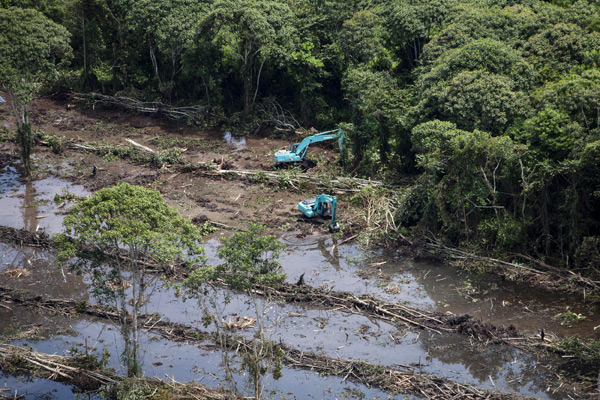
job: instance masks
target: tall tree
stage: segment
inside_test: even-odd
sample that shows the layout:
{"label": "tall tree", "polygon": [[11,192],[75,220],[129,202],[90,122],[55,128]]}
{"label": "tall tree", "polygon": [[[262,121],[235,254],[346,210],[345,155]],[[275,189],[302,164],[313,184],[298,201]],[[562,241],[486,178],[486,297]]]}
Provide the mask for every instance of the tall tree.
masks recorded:
{"label": "tall tree", "polygon": [[124,358],[129,376],[137,376],[142,372],[139,359],[138,318],[141,308],[145,301],[145,293],[148,286],[147,265],[151,262],[167,267],[175,261],[186,256],[191,264],[204,264],[204,259],[200,233],[195,225],[178,215],[177,211],[168,206],[159,192],[121,182],[116,186],[100,190],[90,198],[74,206],[64,221],[65,233],[57,235],[55,239],[59,252],[59,260],[71,262],[72,269],[89,274],[94,295],[102,304],[114,306],[118,311],[118,325],[125,341]]}
{"label": "tall tree", "polygon": [[262,74],[267,62],[275,66],[286,58],[292,48],[295,41],[295,33],[293,13],[286,4],[278,1],[218,0],[213,6],[213,11],[200,23],[200,32],[203,39],[208,39],[218,44],[221,50],[224,62],[237,72],[243,88],[243,108],[245,115],[250,112],[257,98]]}
{"label": "tall tree", "polygon": [[57,77],[59,66],[70,59],[72,52],[69,43],[69,34],[64,27],[55,23],[39,12],[32,9],[24,9],[13,7],[6,9],[0,9],[0,88],[7,93],[10,105],[16,119],[18,136],[25,175],[29,176],[31,168],[31,154],[33,146],[33,137],[29,115],[29,104],[42,87],[46,83]]}

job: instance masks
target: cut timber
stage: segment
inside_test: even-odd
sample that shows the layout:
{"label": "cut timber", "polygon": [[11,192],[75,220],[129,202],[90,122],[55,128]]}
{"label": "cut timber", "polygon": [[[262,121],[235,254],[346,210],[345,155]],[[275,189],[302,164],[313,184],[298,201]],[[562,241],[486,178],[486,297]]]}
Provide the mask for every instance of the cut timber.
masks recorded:
{"label": "cut timber", "polygon": [[89,151],[93,151],[96,152],[100,150],[96,147],[89,146],[85,145],[75,144],[76,143],[71,143],[68,145],[72,147],[72,148]]}
{"label": "cut timber", "polygon": [[155,153],[155,151],[148,147],[140,144],[130,139],[125,139],[127,142],[145,151],[149,152],[153,154]]}

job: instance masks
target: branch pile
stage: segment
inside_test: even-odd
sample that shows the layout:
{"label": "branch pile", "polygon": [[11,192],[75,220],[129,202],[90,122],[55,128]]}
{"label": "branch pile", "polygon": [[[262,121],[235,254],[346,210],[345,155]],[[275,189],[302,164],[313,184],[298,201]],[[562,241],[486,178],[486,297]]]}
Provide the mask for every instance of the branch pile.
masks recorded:
{"label": "branch pile", "polygon": [[585,295],[593,292],[597,293],[600,292],[600,282],[584,277],[580,274],[566,269],[561,269],[554,267],[525,255],[519,254],[513,254],[514,259],[521,259],[527,261],[530,265],[533,263],[538,264],[543,270],[513,262],[482,256],[456,248],[447,246],[434,239],[429,239],[428,247],[432,251],[446,255],[451,260],[459,264],[468,265],[474,262],[479,263],[483,263],[487,266],[493,268],[495,274],[506,277],[512,280],[517,280],[529,283],[546,290],[555,291],[564,291],[565,289],[571,292],[583,293]]}
{"label": "branch pile", "polygon": [[23,372],[32,373],[36,376],[48,379],[72,383],[83,389],[96,389],[104,385],[113,384],[117,382],[113,377],[107,375],[107,372],[95,368],[94,361],[87,355],[72,357],[53,355],[37,352],[30,348],[25,348],[7,344],[0,344],[0,369],[4,371]]}
{"label": "branch pile", "polygon": [[[337,193],[354,193],[359,192],[364,188],[368,186],[375,187],[385,187],[389,186],[380,181],[346,177],[338,177],[334,178],[326,177],[321,177],[313,175],[301,173],[284,177],[291,186],[296,188],[307,184],[317,189],[331,191]],[[256,180],[265,179],[271,184],[277,185],[282,178],[282,173],[263,171],[241,170],[196,170],[196,173],[208,177],[235,177],[247,179],[251,181]]]}
{"label": "branch pile", "polygon": [[146,114],[159,115],[163,115],[171,120],[180,121],[187,121],[200,125],[211,119],[212,115],[211,107],[198,105],[178,107],[167,105],[161,102],[144,102],[133,98],[121,96],[114,97],[92,92],[93,93],[77,93],[72,95],[73,100],[87,103],[91,103],[92,107],[99,105],[118,107],[125,110]]}
{"label": "branch pile", "polygon": [[34,232],[24,229],[17,229],[0,225],[0,239],[3,241],[16,244],[20,246],[26,245],[32,247],[39,247],[45,249],[51,248],[51,240],[48,234],[44,232]]}

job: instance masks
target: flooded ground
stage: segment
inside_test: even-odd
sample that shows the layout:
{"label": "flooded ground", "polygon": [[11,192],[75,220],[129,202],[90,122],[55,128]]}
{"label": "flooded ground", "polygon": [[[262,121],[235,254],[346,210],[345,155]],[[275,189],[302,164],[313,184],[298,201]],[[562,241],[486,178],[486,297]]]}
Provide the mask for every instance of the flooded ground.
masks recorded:
{"label": "flooded ground", "polygon": [[62,230],[62,221],[66,212],[70,207],[70,203],[67,199],[55,203],[55,196],[68,193],[78,196],[85,196],[90,193],[82,186],[72,184],[60,178],[53,176],[23,184],[19,180],[20,176],[13,166],[7,165],[2,168],[0,179],[0,220],[2,225],[18,229],[25,229],[35,232],[40,230],[52,235]]}
{"label": "flooded ground", "polygon": [[[419,261],[403,258],[397,255],[363,250],[356,244],[337,246],[331,237],[325,236],[299,239],[292,235],[284,235],[281,241],[287,245],[287,252],[281,259],[290,283],[295,282],[303,273],[305,282],[313,286],[326,285],[336,290],[376,296],[388,302],[403,303],[419,308],[456,314],[468,314],[497,325],[513,325],[520,331],[535,335],[542,329],[560,335],[578,335],[582,337],[600,337],[600,333],[594,328],[600,325],[600,313],[598,303],[593,303],[571,294],[552,293],[524,284],[506,281],[492,274],[474,274],[440,263]],[[569,311],[582,317],[579,321],[570,323],[562,316]]]}
{"label": "flooded ground", "polygon": [[[335,358],[364,360],[371,363],[401,369],[410,368],[481,388],[551,399],[566,398],[563,390],[554,394],[546,392],[548,388],[556,389],[550,369],[561,361],[551,356],[544,360],[510,347],[474,343],[467,336],[456,334],[442,335],[420,331],[400,330],[384,322],[369,319],[359,314],[275,303],[266,305],[259,299],[259,305],[267,310],[267,335],[272,339],[303,351],[323,353]],[[101,352],[106,348],[113,355],[111,365],[121,371],[118,359],[121,339],[116,328],[109,324],[87,320],[74,321],[59,315],[49,315],[20,306],[7,305],[8,309],[0,309],[1,322],[0,327],[7,334],[19,330],[42,334],[50,339],[32,341],[26,338],[12,343],[30,345],[36,350],[53,354],[67,354],[72,347],[81,348],[85,344]],[[213,383],[215,387],[222,383],[218,353],[173,343],[146,332],[142,338],[145,376],[172,377],[181,382],[216,376]],[[3,279],[2,286],[29,287],[55,297],[57,291],[94,302],[94,298],[87,298],[82,277],[67,275],[72,284],[67,284],[49,255],[38,253],[29,277],[14,279]],[[150,288],[143,312],[147,314],[159,313],[166,320],[203,328],[201,321],[201,309],[195,300],[182,301],[173,290],[156,281]],[[272,389],[283,388],[300,398],[322,398],[324,388],[333,388],[329,378],[324,382],[321,376],[288,369],[284,373],[284,381],[274,383]],[[223,311],[223,320],[233,320],[240,316],[254,317],[255,311],[248,298],[242,295],[232,295],[230,303]],[[8,259],[28,260],[32,258],[33,252],[27,248],[23,252],[5,244],[0,251]],[[37,283],[39,278],[53,275],[57,278],[52,285],[28,285],[28,281]],[[277,386],[285,382],[296,382],[299,375],[307,385],[299,385],[300,392],[292,390],[293,385]],[[344,384],[334,390],[365,390],[365,386]],[[214,241],[208,241],[208,253],[215,253]],[[306,394],[306,386],[318,391]],[[219,291],[215,296],[223,296],[225,292]],[[326,266],[335,269],[331,264]]]}
{"label": "flooded ground", "polygon": [[[186,217],[203,217],[232,229],[243,229],[248,221],[265,222],[287,247],[280,261],[290,284],[302,278],[307,285],[357,294],[367,294],[390,303],[401,303],[424,310],[473,315],[495,325],[513,325],[534,338],[542,327],[548,333],[597,337],[600,316],[596,304],[571,296],[553,294],[501,280],[497,276],[471,274],[443,264],[405,259],[393,253],[367,251],[356,243],[341,243],[319,226],[297,223],[297,202],[309,194],[269,188],[260,183],[190,175],[81,153],[56,161],[48,150],[39,154],[38,164],[48,166],[38,179],[23,184],[16,169],[8,163],[0,164],[0,225],[53,234],[61,231],[63,217],[72,203],[54,198],[69,193],[84,197],[94,190],[122,180],[154,187]],[[300,350],[325,354],[333,358],[361,360],[384,366],[430,374],[481,388],[553,400],[577,398],[578,394],[560,383],[553,372],[564,362],[558,357],[523,352],[512,346],[485,344],[459,334],[440,334],[395,326],[345,309],[329,309],[277,303],[265,305],[268,312],[268,337]],[[105,321],[68,318],[57,313],[46,313],[9,303],[0,303],[0,331],[16,344],[29,345],[42,352],[65,354],[92,348],[101,353],[105,348],[111,353],[110,365],[120,371],[121,339],[117,329]],[[85,278],[58,268],[52,255],[39,249],[0,243],[0,286],[21,288],[55,298],[68,298],[92,303]],[[106,140],[120,145],[125,134],[148,146],[173,132],[150,119],[123,115],[99,115],[89,112],[69,114],[47,105],[34,119],[48,132],[64,133],[69,140],[81,136],[88,140]],[[171,342],[155,334],[143,332],[144,375],[173,378],[180,382],[197,381],[214,388],[224,384],[219,353],[192,345]],[[235,168],[269,168],[275,148],[290,147],[286,141],[238,136],[229,132],[214,132],[202,135],[177,129],[178,138],[203,139],[189,144],[185,153],[189,161],[202,163],[211,158]],[[285,368],[281,379],[268,385],[278,398],[317,398],[419,399],[403,395],[393,397],[387,393],[309,371]],[[184,301],[157,279],[151,289],[143,313],[157,313],[165,320],[202,328],[200,307],[195,300]],[[26,398],[74,398],[70,387],[38,379],[2,376],[11,392],[27,393]],[[224,320],[256,315],[249,298],[233,293],[231,303],[222,311]],[[204,243],[209,264],[216,265],[220,237],[231,235],[232,230],[220,230]],[[98,177],[90,179],[90,163],[99,165]],[[221,303],[227,291],[219,290],[213,297]],[[131,125],[112,133],[128,117]],[[565,320],[564,314],[578,315],[577,322]]]}

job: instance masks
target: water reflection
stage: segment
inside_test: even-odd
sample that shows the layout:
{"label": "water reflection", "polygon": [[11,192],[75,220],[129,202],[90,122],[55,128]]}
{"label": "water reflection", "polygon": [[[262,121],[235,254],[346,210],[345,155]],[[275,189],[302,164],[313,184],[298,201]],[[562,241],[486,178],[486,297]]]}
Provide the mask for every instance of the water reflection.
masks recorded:
{"label": "water reflection", "polygon": [[[169,341],[151,333],[141,332],[139,341],[144,344],[145,351],[143,355],[144,375],[150,377],[157,377],[168,380],[172,378],[180,382],[191,382],[200,383],[216,389],[224,386],[225,377],[218,352],[204,349],[194,345]],[[283,368],[283,378],[275,382],[272,378],[267,381],[266,392],[278,393],[283,398],[314,399],[330,399],[347,397],[346,393],[361,393],[364,398],[375,399],[419,399],[418,397],[399,395],[391,396],[384,392],[349,382],[344,382],[338,377],[324,377],[312,371]],[[47,353],[66,354],[67,349],[77,348],[82,353],[86,345],[93,351],[100,355],[105,347],[111,353],[108,366],[122,373],[123,371],[117,349],[122,348],[121,339],[112,326],[99,322],[88,320],[82,320],[73,325],[74,329],[81,333],[77,336],[60,335],[50,340],[29,343],[35,350]],[[252,394],[252,388],[245,388],[242,383],[247,379],[243,374],[234,371],[234,377],[244,395]],[[23,341],[14,344],[22,345]]]}
{"label": "water reflection", "polygon": [[61,195],[68,192],[78,196],[85,196],[90,193],[82,186],[72,184],[62,179],[53,176],[40,180],[23,183],[19,182],[20,176],[13,167],[6,166],[0,175],[0,225],[21,229],[26,229],[32,231],[43,230],[50,235],[61,231],[65,212],[72,204],[68,201],[58,204],[54,202],[55,195]]}
{"label": "water reflection", "polygon": [[0,381],[4,382],[0,390],[0,399],[7,399],[44,400],[97,400],[101,399],[100,395],[79,393],[75,387],[50,380],[21,375],[11,375],[5,372],[0,371]]}

